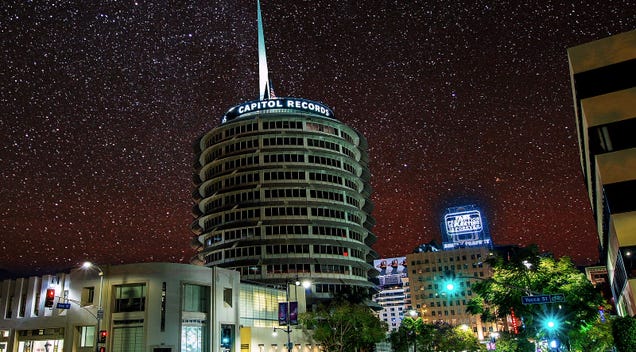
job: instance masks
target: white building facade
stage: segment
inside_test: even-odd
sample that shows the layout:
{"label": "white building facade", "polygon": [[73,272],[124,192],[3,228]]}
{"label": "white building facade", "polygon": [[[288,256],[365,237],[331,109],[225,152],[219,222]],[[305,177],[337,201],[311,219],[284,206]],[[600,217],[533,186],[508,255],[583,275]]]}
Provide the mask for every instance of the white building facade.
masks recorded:
{"label": "white building facade", "polygon": [[[285,290],[264,290],[245,285],[248,294],[243,294],[239,273],[233,270],[172,263],[141,263],[135,264],[102,267],[98,269],[75,269],[67,273],[0,281],[0,352],[102,352],[197,352],[201,351],[230,352],[263,352],[286,351],[286,336],[272,336],[273,327],[277,324],[277,304],[286,299]],[[291,329],[290,337],[293,341],[294,351],[313,351],[318,349],[311,341],[308,334],[299,329]],[[241,320],[241,310],[251,312],[251,318]],[[304,311],[304,300],[298,309]],[[304,299],[304,293],[297,298]]]}

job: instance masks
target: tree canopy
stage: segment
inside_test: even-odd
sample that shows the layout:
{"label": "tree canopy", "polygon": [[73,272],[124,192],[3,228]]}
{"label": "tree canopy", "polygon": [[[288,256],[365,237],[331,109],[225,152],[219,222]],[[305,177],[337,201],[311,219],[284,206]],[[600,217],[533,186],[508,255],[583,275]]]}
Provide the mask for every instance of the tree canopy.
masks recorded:
{"label": "tree canopy", "polygon": [[[567,337],[572,332],[572,338],[581,337],[573,333],[597,322],[599,315],[599,307],[608,307],[600,294],[580,271],[574,265],[568,257],[557,259],[540,255],[536,246],[524,247],[506,257],[496,256],[488,260],[493,270],[493,276],[474,285],[473,291],[478,295],[469,302],[468,311],[474,314],[481,314],[483,320],[490,321],[496,318],[504,318],[512,313],[520,319],[520,330],[524,336],[541,339],[546,337],[559,338],[563,341],[572,341]],[[566,301],[542,304],[522,304],[522,296],[563,294]]]}
{"label": "tree canopy", "polygon": [[613,334],[617,350],[620,352],[636,351],[636,317],[618,317],[612,322],[612,326]]}
{"label": "tree canopy", "polygon": [[342,301],[334,301],[331,305],[319,307],[316,311],[301,314],[300,319],[304,326],[314,331],[313,336],[314,340],[321,344],[325,352],[335,352],[356,351],[360,352],[371,351],[376,343],[382,341],[386,338],[387,326],[364,304],[352,304]]}
{"label": "tree canopy", "polygon": [[397,352],[408,352],[413,350],[420,351],[428,351],[432,350],[443,351],[485,351],[485,346],[481,344],[471,331],[464,330],[460,327],[454,327],[447,323],[441,322],[436,322],[432,324],[423,322],[421,318],[404,317],[402,323],[398,330],[390,334],[389,339],[391,343],[393,350]]}

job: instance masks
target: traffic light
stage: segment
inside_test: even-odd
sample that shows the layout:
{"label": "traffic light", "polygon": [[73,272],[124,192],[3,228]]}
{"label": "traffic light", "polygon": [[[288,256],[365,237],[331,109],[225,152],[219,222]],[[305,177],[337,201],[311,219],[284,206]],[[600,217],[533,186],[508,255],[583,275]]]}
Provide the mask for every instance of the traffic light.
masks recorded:
{"label": "traffic light", "polygon": [[106,352],[106,348],[103,346],[102,345],[99,349],[99,352]]}
{"label": "traffic light", "polygon": [[442,278],[442,289],[445,293],[450,294],[455,293],[458,287],[458,284],[455,273],[451,271],[447,271],[443,277]]}
{"label": "traffic light", "polygon": [[446,291],[451,293],[454,292],[455,288],[455,283],[451,281],[445,283],[445,289]]}
{"label": "traffic light", "polygon": [[45,307],[48,308],[52,308],[54,304],[55,294],[55,289],[52,288],[48,288],[46,292],[45,303]]}
{"label": "traffic light", "polygon": [[559,329],[559,320],[556,318],[552,316],[548,316],[544,318],[543,322],[543,326],[546,330],[551,332],[555,331]]}
{"label": "traffic light", "polygon": [[107,338],[108,334],[108,331],[106,330],[100,330],[99,333],[99,343],[106,343]]}

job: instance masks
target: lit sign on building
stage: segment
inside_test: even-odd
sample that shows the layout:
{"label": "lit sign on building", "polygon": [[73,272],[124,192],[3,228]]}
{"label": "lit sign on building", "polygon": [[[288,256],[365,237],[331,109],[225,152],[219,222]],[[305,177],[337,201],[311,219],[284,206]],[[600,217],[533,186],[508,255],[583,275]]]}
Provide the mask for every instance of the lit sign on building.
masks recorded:
{"label": "lit sign on building", "polygon": [[315,113],[330,118],[334,118],[333,111],[328,107],[320,103],[304,99],[296,98],[278,98],[274,99],[247,102],[229,109],[223,117],[221,122],[224,123],[240,117],[241,115],[256,111],[261,111],[273,109],[290,109],[305,112]]}
{"label": "lit sign on building", "polygon": [[474,205],[468,205],[466,206],[447,208],[442,221],[442,241],[444,249],[451,249],[465,247],[492,246],[490,237],[485,218],[483,218],[480,210]]}
{"label": "lit sign on building", "polygon": [[473,210],[469,211],[457,213],[447,214],[444,217],[446,228],[448,234],[458,234],[481,231],[483,228],[481,214],[478,210]]}

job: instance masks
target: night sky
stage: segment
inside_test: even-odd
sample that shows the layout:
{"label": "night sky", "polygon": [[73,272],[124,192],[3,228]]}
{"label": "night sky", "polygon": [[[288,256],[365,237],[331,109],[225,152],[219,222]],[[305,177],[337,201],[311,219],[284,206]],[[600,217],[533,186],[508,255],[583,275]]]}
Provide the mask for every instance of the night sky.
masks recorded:
{"label": "night sky", "polygon": [[[439,219],[445,206],[472,204],[482,206],[495,244],[539,244],[542,250],[572,257],[580,265],[598,261],[596,233],[579,162],[566,48],[634,29],[636,21],[635,1],[466,1],[302,1],[262,0],[270,76],[277,95],[305,98],[323,102],[334,109],[337,118],[362,132],[369,140],[378,253],[386,257],[405,255],[422,243],[441,239]],[[3,1],[0,5],[0,64],[0,269],[20,274],[49,272],[78,266],[84,260],[107,264],[153,261],[188,262],[195,252],[191,249],[193,143],[198,136],[216,126],[227,108],[258,97],[256,1],[78,1]]]}

